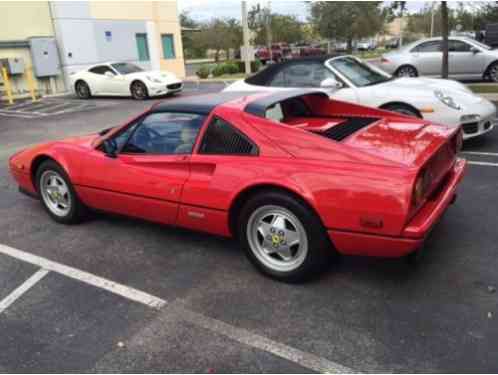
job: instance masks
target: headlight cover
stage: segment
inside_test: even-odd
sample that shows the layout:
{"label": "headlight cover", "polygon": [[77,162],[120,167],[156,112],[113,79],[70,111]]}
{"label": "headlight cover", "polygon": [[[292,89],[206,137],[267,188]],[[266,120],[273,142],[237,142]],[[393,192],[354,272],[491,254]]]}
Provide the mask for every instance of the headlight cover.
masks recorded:
{"label": "headlight cover", "polygon": [[446,95],[440,90],[436,90],[435,92],[434,90],[434,95],[443,103],[449,107],[454,109],[456,110],[460,110],[461,108],[454,100],[451,96],[447,95]]}
{"label": "headlight cover", "polygon": [[160,79],[151,77],[152,76],[146,76],[147,80],[148,80],[155,83],[162,83],[162,81]]}

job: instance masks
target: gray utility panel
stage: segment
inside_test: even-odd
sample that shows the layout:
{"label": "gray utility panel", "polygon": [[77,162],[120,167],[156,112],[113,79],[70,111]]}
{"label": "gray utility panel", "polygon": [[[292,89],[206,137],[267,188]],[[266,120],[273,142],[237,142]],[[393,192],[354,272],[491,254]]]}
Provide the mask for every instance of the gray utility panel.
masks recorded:
{"label": "gray utility panel", "polygon": [[29,39],[30,49],[36,77],[47,77],[59,75],[61,73],[59,57],[55,39],[50,37],[35,37]]}
{"label": "gray utility panel", "polygon": [[7,71],[9,75],[23,74],[25,69],[23,59],[18,57],[13,57],[11,58],[6,58],[0,59],[0,66],[6,68]]}

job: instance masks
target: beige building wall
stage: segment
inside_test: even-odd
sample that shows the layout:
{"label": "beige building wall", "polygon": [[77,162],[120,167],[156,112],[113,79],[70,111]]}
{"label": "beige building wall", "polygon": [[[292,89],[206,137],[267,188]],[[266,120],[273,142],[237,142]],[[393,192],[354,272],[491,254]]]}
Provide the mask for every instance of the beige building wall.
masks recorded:
{"label": "beige building wall", "polygon": [[[181,28],[179,22],[177,0],[157,1],[133,1],[118,3],[111,1],[90,1],[90,10],[92,18],[98,19],[127,20],[137,20],[150,21],[154,23],[156,46],[149,45],[149,49],[157,48],[160,69],[171,71],[181,78],[185,77],[185,71],[182,42],[181,37]],[[162,34],[174,34],[174,39],[175,59],[165,59],[162,46],[161,37]],[[153,52],[150,57],[154,56]]]}
{"label": "beige building wall", "polygon": [[[51,17],[49,3],[45,1],[0,1],[0,58],[22,58],[26,69],[32,68],[32,62],[29,47],[6,48],[2,46],[2,42],[27,42],[30,37],[37,37],[41,36],[48,37],[54,36],[54,32]],[[14,96],[20,96],[26,95],[29,91],[26,74],[12,76],[11,80]],[[48,79],[36,79],[35,82],[36,89],[44,93],[48,92],[50,87],[50,83]],[[53,82],[55,90],[58,92],[64,91],[64,84],[62,75],[55,78]],[[0,82],[4,81],[0,77]]]}
{"label": "beige building wall", "polygon": [[50,10],[48,2],[26,1],[28,2],[12,1],[0,1],[0,41],[15,40],[24,40],[33,36],[53,36],[54,33],[51,21]]}

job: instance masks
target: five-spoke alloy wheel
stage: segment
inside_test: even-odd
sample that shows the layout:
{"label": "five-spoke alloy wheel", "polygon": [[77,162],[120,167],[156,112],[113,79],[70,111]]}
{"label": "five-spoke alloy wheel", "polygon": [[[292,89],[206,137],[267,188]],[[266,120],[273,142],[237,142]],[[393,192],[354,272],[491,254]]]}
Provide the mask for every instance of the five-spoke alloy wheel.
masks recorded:
{"label": "five-spoke alloy wheel", "polygon": [[55,221],[65,224],[71,224],[79,222],[86,214],[86,208],[79,199],[72,185],[68,176],[62,167],[53,160],[46,160],[40,165],[36,171],[36,183],[38,192],[44,207],[49,214]]}
{"label": "five-spoke alloy wheel", "polygon": [[316,276],[330,264],[329,260],[336,253],[324,227],[316,213],[306,203],[286,192],[275,190],[268,190],[253,196],[247,200],[241,209],[238,221],[237,234],[249,260],[263,273],[281,281],[290,282],[299,282]]}

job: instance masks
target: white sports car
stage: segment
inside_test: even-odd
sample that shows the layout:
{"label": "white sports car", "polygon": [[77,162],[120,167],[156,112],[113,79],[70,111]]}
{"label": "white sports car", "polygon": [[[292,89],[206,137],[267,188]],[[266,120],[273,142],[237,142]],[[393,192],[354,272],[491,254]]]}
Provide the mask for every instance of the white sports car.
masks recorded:
{"label": "white sports car", "polygon": [[318,88],[329,94],[332,98],[368,106],[390,110],[444,124],[457,126],[462,125],[465,140],[491,131],[496,123],[496,108],[493,103],[475,94],[462,84],[451,80],[424,78],[395,78],[376,67],[353,56],[343,56],[333,57],[319,56],[310,58],[296,59],[273,65],[246,79],[238,81],[227,87],[224,91],[241,91],[286,90],[290,88]]}
{"label": "white sports car", "polygon": [[145,71],[140,67],[130,63],[122,62],[114,62],[95,65],[70,76],[71,80],[71,85],[78,97],[85,99],[95,96],[131,96],[135,99],[145,99],[149,97],[176,93],[182,90],[184,84],[173,73],[161,71]]}

